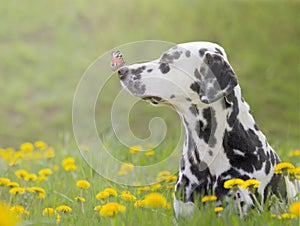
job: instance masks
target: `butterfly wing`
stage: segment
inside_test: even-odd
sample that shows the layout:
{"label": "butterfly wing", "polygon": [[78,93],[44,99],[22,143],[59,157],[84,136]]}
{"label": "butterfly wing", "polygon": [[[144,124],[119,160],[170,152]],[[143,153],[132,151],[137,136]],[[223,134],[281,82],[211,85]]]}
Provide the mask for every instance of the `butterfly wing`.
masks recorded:
{"label": "butterfly wing", "polygon": [[113,51],[111,54],[111,67],[112,71],[116,71],[117,70],[125,64],[125,62],[120,51]]}

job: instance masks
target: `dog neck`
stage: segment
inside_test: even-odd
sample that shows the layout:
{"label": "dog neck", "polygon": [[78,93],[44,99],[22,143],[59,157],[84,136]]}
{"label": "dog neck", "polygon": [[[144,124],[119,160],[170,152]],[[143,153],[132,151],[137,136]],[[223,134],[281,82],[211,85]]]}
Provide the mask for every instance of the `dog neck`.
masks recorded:
{"label": "dog neck", "polygon": [[[240,87],[238,85],[231,94],[215,102],[208,105],[191,101],[190,104],[185,104],[186,108],[181,108],[179,112],[183,122],[185,130],[185,140],[183,148],[183,158],[191,164],[199,164],[203,161],[207,165],[217,165],[217,167],[209,167],[217,171],[212,173],[217,176],[218,171],[223,172],[230,166],[228,159],[224,150],[224,137],[225,131],[231,131],[236,123],[243,123],[243,125],[251,127],[255,126],[254,120],[249,112],[249,106],[241,97]],[[261,132],[261,140],[265,140],[264,136]],[[237,121],[237,115],[239,118]]]}

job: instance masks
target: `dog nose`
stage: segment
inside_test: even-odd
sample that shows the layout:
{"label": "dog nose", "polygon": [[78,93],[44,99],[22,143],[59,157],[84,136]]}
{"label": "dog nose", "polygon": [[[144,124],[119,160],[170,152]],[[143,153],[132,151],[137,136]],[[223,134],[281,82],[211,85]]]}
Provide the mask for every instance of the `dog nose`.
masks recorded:
{"label": "dog nose", "polygon": [[129,73],[129,69],[126,67],[121,67],[123,68],[119,69],[118,74],[119,78],[121,79],[125,78],[128,74]]}

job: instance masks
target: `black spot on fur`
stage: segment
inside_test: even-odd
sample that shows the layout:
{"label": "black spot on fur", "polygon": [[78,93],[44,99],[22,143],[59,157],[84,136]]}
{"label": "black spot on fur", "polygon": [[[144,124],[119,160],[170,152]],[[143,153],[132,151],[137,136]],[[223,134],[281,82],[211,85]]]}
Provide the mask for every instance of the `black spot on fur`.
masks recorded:
{"label": "black spot on fur", "polygon": [[215,77],[216,78],[218,83],[221,90],[223,90],[229,85],[235,87],[233,86],[237,85],[237,80],[235,75],[230,66],[221,56],[217,55],[206,54],[206,58],[208,58],[208,62],[209,68],[210,68],[212,73]]}
{"label": "black spot on fur", "polygon": [[195,69],[194,74],[195,78],[196,78],[200,80],[201,80],[201,76],[198,70],[199,69]]}
{"label": "black spot on fur", "polygon": [[188,201],[194,201],[195,196],[197,198],[198,198],[202,195],[207,195],[212,194],[212,185],[213,185],[216,178],[214,177],[216,176],[212,176],[206,163],[202,162],[198,163],[200,164],[193,164],[190,166],[190,170],[193,175],[198,179],[198,183],[191,187],[190,193],[192,194],[188,195],[189,199]]}
{"label": "black spot on fur", "polygon": [[239,112],[238,103],[238,101],[234,93],[234,91],[233,91],[228,95],[226,97],[225,105],[227,101],[228,102],[230,103],[229,107],[231,107],[231,111],[232,110],[230,114],[227,119],[227,121],[230,127],[232,127],[236,120]]}
{"label": "black spot on fur", "polygon": [[180,181],[177,182],[175,189],[175,196],[177,200],[183,200],[185,203],[187,200],[187,192],[186,190],[190,184],[190,180],[183,174]]}
{"label": "black spot on fur", "polygon": [[191,53],[188,49],[185,53],[185,55],[186,57],[190,57]]}
{"label": "black spot on fur", "polygon": [[[223,141],[223,146],[227,156],[232,166],[238,169],[242,169],[247,172],[252,173],[256,170],[262,169],[263,160],[267,159],[262,152],[263,152],[262,144],[254,131],[250,129],[246,130],[245,129],[238,119],[237,119],[231,131],[225,130]],[[237,154],[233,150],[237,150],[243,153],[243,155]]]}
{"label": "black spot on fur", "polygon": [[181,171],[183,171],[185,168],[185,161],[183,157],[181,157],[180,166]]}
{"label": "black spot on fur", "polygon": [[166,63],[161,63],[159,67],[160,71],[164,74],[168,73],[170,70],[170,68],[168,64]]}
{"label": "black spot on fur", "polygon": [[206,71],[206,68],[202,66],[200,68],[200,74],[204,75]]}
{"label": "black spot on fur", "polygon": [[141,78],[141,74],[135,74],[137,75],[133,75],[133,80],[139,80]]}
{"label": "black spot on fur", "polygon": [[173,63],[173,61],[179,59],[182,53],[182,51],[174,51],[172,52],[164,53],[161,58],[160,61],[162,63]]}
{"label": "black spot on fur", "polygon": [[174,97],[176,96],[172,94],[170,97],[170,99],[176,98]]}
{"label": "black spot on fur", "polygon": [[257,124],[254,124],[254,129],[257,131],[259,131],[259,128]]}
{"label": "black spot on fur", "polygon": [[208,49],[206,48],[201,48],[199,51],[200,58],[201,57],[203,57],[205,53]]}
{"label": "black spot on fur", "polygon": [[199,113],[199,109],[198,111],[197,105],[193,104],[192,104],[189,109],[194,116],[197,116]]}
{"label": "black spot on fur", "polygon": [[184,125],[185,124],[188,128],[189,124],[183,116]]}
{"label": "black spot on fur", "polygon": [[265,173],[268,175],[270,171],[271,166],[270,161],[269,159],[268,159],[265,164]]}
{"label": "black spot on fur", "polygon": [[198,82],[195,82],[191,84],[190,87],[192,90],[198,94],[200,93],[200,86]]}
{"label": "black spot on fur", "polygon": [[129,90],[134,94],[138,95],[143,94],[145,93],[146,89],[145,85],[143,84],[138,80],[129,80],[126,85]]}
{"label": "black spot on fur", "polygon": [[186,98],[187,101],[191,102],[192,100],[190,98]]}
{"label": "black spot on fur", "polygon": [[147,72],[149,72],[149,73],[153,71],[153,69],[148,69]]}
{"label": "black spot on fur", "polygon": [[142,67],[139,67],[135,69],[131,69],[131,71],[130,71],[132,75],[139,75],[147,68],[144,66],[140,66]]}
{"label": "black spot on fur", "polygon": [[271,151],[270,156],[271,162],[274,167],[275,164],[275,158],[273,153]]}
{"label": "black spot on fur", "polygon": [[173,54],[173,58],[175,59],[179,59],[181,55],[182,52],[178,51],[175,51]]}
{"label": "black spot on fur", "polygon": [[209,150],[208,152],[210,156],[213,156],[213,154],[212,150]]}
{"label": "black spot on fur", "polygon": [[206,126],[204,126],[204,124],[201,120],[196,123],[196,125],[195,129],[200,139],[202,139],[207,143],[208,143],[210,147],[214,147],[216,143],[215,130],[216,132],[217,125],[215,113],[215,110],[212,108],[211,107],[203,109],[202,114],[204,118],[206,121]]}
{"label": "black spot on fur", "polygon": [[223,57],[223,54],[221,50],[217,48],[215,48],[216,53],[222,55]]}

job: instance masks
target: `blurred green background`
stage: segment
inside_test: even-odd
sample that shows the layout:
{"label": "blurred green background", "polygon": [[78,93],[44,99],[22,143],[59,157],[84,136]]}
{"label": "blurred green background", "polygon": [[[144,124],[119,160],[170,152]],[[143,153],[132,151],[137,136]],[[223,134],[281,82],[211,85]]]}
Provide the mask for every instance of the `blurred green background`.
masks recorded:
{"label": "blurred green background", "polygon": [[[299,72],[299,41],[300,34],[299,1],[208,1],[190,0],[140,1],[136,0],[86,1],[81,0],[67,1],[2,1],[0,7],[0,88],[1,92],[0,103],[0,147],[16,146],[25,141],[43,140],[53,145],[63,141],[67,134],[74,143],[72,128],[72,101],[76,87],[82,75],[89,65],[98,57],[116,46],[130,42],[150,39],[161,40],[177,43],[202,40],[216,42],[223,46],[227,52],[230,61],[239,78],[243,93],[259,126],[268,137],[270,143],[277,149],[299,148],[300,93]],[[144,121],[140,114],[136,114],[133,121]]]}

